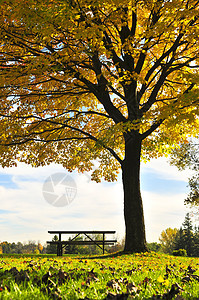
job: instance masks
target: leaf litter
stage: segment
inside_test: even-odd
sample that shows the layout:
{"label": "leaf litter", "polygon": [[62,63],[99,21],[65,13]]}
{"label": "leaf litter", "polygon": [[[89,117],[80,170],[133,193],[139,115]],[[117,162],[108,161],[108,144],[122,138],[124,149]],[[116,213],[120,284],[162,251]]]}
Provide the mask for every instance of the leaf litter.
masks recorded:
{"label": "leaf litter", "polygon": [[[73,299],[68,290],[74,289],[73,293],[75,293],[74,299],[104,300],[113,299],[145,299],[145,294],[147,299],[156,300],[160,299],[171,300],[199,299],[199,298],[185,298],[187,287],[190,288],[186,295],[190,295],[191,286],[199,282],[199,278],[197,264],[185,264],[179,261],[177,265],[170,262],[176,258],[167,256],[169,263],[165,264],[164,269],[160,269],[160,262],[157,262],[157,254],[148,254],[148,256],[140,254],[139,259],[143,261],[143,264],[137,263],[137,256],[130,255],[112,259],[91,259],[90,261],[84,260],[77,261],[62,257],[59,261],[54,259],[41,261],[25,261],[23,264],[24,268],[20,268],[20,264],[12,267],[12,263],[8,264],[12,268],[9,268],[2,260],[0,272],[0,297],[5,293],[12,295],[11,280],[20,287],[21,286],[27,287],[30,282],[33,287],[39,288],[41,292],[49,299]],[[13,266],[15,261],[13,258]]]}

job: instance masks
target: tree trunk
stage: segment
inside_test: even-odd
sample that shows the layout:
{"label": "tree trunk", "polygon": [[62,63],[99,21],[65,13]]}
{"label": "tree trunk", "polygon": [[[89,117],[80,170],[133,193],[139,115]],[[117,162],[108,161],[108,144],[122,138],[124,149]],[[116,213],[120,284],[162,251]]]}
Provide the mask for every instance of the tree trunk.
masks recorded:
{"label": "tree trunk", "polygon": [[142,200],[140,190],[140,166],[141,144],[141,140],[139,136],[135,136],[135,138],[125,142],[125,157],[122,168],[122,174],[124,193],[124,215],[126,230],[125,245],[124,252],[130,252],[130,253],[147,251],[146,239],[145,234],[145,229],[143,209]]}

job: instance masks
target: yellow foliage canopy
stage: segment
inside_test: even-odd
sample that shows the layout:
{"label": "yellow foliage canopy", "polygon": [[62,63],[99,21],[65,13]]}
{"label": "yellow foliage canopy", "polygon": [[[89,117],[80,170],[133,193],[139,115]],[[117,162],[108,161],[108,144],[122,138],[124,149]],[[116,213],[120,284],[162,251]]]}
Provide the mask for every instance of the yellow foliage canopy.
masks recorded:
{"label": "yellow foliage canopy", "polygon": [[171,148],[184,141],[190,136],[198,133],[199,95],[198,83],[199,51],[199,3],[195,0],[144,0],[121,1],[117,0],[46,0],[42,1],[32,0],[0,1],[0,95],[1,99],[0,118],[0,162],[2,166],[12,166],[17,159],[36,166],[48,164],[52,162],[60,163],[71,171],[77,167],[80,172],[92,169],[92,161],[98,158],[100,163],[99,168],[93,175],[93,179],[98,180],[103,177],[107,180],[114,180],[124,158],[125,144],[129,138],[139,136],[142,140],[142,156],[144,160],[170,153]]}

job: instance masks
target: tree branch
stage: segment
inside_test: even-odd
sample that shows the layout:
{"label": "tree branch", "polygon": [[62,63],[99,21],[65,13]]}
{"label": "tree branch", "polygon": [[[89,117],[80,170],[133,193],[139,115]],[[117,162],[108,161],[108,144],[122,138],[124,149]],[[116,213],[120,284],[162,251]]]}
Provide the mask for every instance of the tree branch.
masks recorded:
{"label": "tree branch", "polygon": [[161,119],[158,121],[153,123],[151,127],[145,132],[142,134],[141,135],[141,139],[143,140],[147,137],[154,131],[163,123],[165,119]]}
{"label": "tree branch", "polygon": [[[36,125],[38,126],[42,123],[51,123],[57,125],[61,125],[61,127],[49,129],[41,132],[30,132],[29,137],[26,134],[25,139],[26,140],[20,141],[13,141],[15,142],[1,144],[1,145],[6,146],[8,146],[20,144],[24,144],[28,142],[33,140],[47,143],[48,142],[52,142],[68,140],[75,140],[73,139],[80,140],[87,140],[89,139],[94,141],[98,143],[105,149],[109,151],[120,164],[124,163],[123,162],[122,160],[116,153],[113,149],[107,146],[100,140],[89,133],[79,128],[66,124],[65,122],[63,123],[49,119],[42,119],[44,118],[38,116],[34,116],[34,118],[39,120],[40,122]],[[46,132],[52,132],[59,131],[64,128],[68,128],[79,133],[83,135],[83,137],[73,137],[56,139],[47,139],[49,140],[35,138],[30,136],[36,135],[36,136],[44,134]],[[24,117],[19,116],[18,119],[22,118],[32,118],[32,116]],[[15,137],[23,139],[25,137],[21,136],[17,136]],[[10,115],[6,117],[10,118]]]}

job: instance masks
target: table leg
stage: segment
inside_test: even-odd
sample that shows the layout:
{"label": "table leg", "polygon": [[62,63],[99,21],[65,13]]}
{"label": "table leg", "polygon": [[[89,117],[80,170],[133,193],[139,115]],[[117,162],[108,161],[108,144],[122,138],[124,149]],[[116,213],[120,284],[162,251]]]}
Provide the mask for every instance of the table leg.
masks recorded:
{"label": "table leg", "polygon": [[103,255],[105,251],[105,234],[103,232]]}

